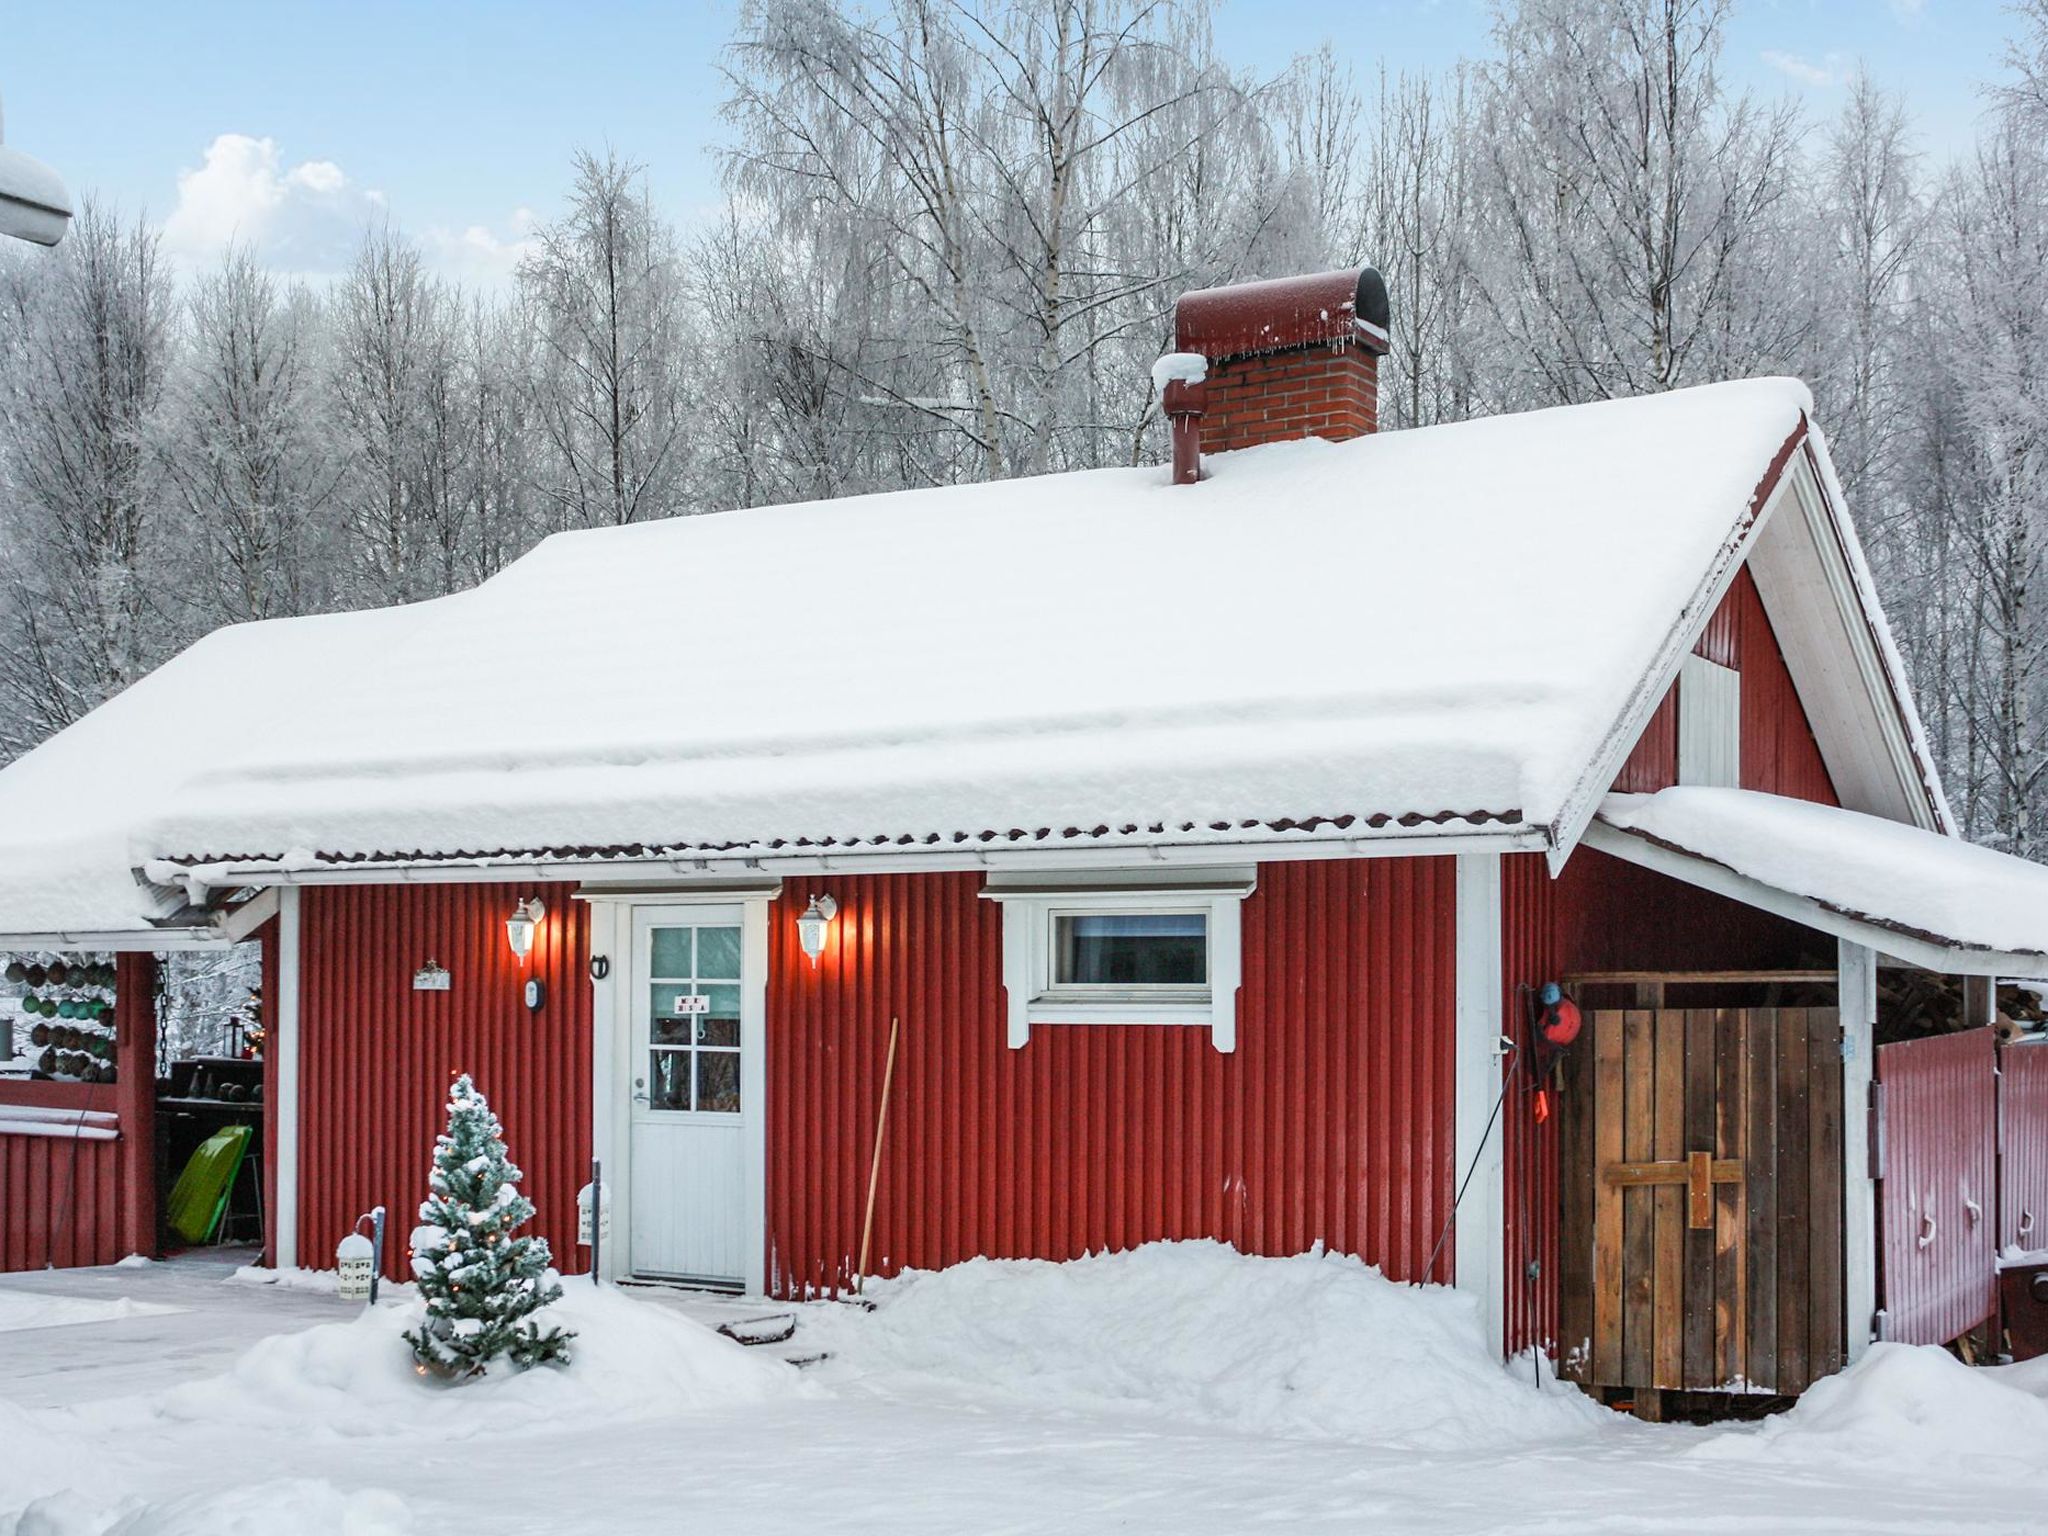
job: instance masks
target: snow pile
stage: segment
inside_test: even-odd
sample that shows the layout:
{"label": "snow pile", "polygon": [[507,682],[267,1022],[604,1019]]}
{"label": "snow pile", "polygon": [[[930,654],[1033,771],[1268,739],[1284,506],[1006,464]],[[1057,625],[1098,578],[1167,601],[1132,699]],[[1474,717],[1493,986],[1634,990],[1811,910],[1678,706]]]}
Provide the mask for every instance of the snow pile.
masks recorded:
{"label": "snow pile", "polygon": [[13,1290],[0,1290],[0,1333],[20,1330],[107,1322],[175,1312],[182,1309],[161,1304],[137,1302],[124,1297],[112,1300],[72,1297]]}
{"label": "snow pile", "polygon": [[1188,352],[1171,352],[1161,356],[1152,364],[1151,375],[1156,396],[1163,398],[1167,386],[1172,383],[1192,385],[1205,382],[1209,361],[1204,354]]}
{"label": "snow pile", "polygon": [[130,1499],[114,1502],[73,1491],[38,1499],[14,1517],[0,1516],[0,1536],[282,1536],[410,1536],[416,1528],[401,1499],[382,1491],[346,1493],[321,1480],[277,1480],[219,1492],[207,1492],[154,1503]]}
{"label": "snow pile", "polygon": [[2001,1368],[1971,1368],[1937,1347],[1875,1344],[1857,1364],[1812,1386],[1792,1409],[1749,1430],[1731,1430],[1701,1444],[1692,1454],[1709,1459],[1744,1460],[1785,1459],[1813,1463],[1866,1463],[1891,1469],[2003,1479],[2048,1480],[2039,1460],[2048,1441],[2048,1360]]}
{"label": "snow pile", "polygon": [[1351,1439],[1440,1450],[1492,1450],[1589,1436],[1617,1422],[1577,1391],[1552,1384],[1538,1393],[1525,1365],[1514,1374],[1488,1357],[1474,1300],[1447,1288],[1398,1285],[1351,1257],[1312,1253],[1284,1259],[1245,1257],[1220,1242],[1164,1242],[1072,1262],[976,1259],[940,1272],[912,1272],[870,1288],[874,1313],[821,1304],[805,1313],[801,1333],[833,1351],[830,1373],[904,1373],[996,1390],[1046,1407],[1154,1411],[1280,1436]]}
{"label": "snow pile", "polygon": [[1837,911],[1972,947],[2048,954],[2048,868],[1957,839],[1862,813],[1754,791],[1704,787],[1673,787],[1648,795],[1609,795],[1600,808],[1602,821],[1707,858],[1765,884],[1815,900]]}
{"label": "snow pile", "polygon": [[401,1336],[425,1315],[419,1302],[377,1306],[353,1320],[262,1340],[220,1377],[172,1389],[151,1404],[158,1417],[210,1425],[294,1422],[309,1435],[347,1438],[428,1436],[454,1441],[561,1422],[624,1422],[803,1395],[817,1391],[784,1362],[762,1357],[669,1309],[603,1288],[572,1284],[561,1302],[535,1315],[577,1332],[569,1367],[516,1372],[498,1367],[482,1380],[448,1388],[421,1377]]}

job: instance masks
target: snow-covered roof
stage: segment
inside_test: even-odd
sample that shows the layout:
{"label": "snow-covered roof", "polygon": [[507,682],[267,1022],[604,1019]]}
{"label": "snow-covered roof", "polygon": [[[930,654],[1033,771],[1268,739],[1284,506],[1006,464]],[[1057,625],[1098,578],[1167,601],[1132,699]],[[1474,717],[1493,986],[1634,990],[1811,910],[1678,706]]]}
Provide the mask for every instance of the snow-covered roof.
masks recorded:
{"label": "snow-covered roof", "polygon": [[1296,441],[1211,457],[1203,484],[1172,487],[1165,467],[1119,469],[739,511],[553,537],[474,591],[412,606],[220,630],[0,774],[0,934],[132,927],[153,908],[128,871],[153,860],[320,862],[662,850],[1092,846],[1470,832],[1521,833],[1535,843],[1605,786],[1589,777],[1702,620],[1756,512],[1755,495],[1810,409],[1797,381],[1758,380],[1329,443]]}
{"label": "snow-covered roof", "polygon": [[[1667,788],[1649,795],[1609,795],[1597,813],[1602,826],[1680,859],[1704,861],[1739,879],[1797,899],[1793,914],[1823,930],[1840,932],[1916,962],[1962,971],[1981,968],[1954,952],[1981,956],[1982,968],[2037,973],[2048,967],[2048,867],[1946,835],[1859,812],[1747,790],[1690,786]],[[1593,838],[1594,845],[1629,856],[1632,851],[1611,836]],[[1762,905],[1741,886],[1725,886],[1723,892]]]}

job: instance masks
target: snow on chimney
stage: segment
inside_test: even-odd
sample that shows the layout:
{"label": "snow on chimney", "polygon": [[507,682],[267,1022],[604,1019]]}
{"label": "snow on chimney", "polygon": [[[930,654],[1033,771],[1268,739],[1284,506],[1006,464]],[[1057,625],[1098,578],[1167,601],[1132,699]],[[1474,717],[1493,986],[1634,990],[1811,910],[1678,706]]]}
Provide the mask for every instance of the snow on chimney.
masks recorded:
{"label": "snow on chimney", "polygon": [[1389,303],[1384,282],[1374,269],[1366,267],[1194,291],[1181,297],[1176,312],[1177,352],[1161,359],[1153,371],[1173,433],[1175,483],[1190,483],[1199,478],[1199,455],[1306,436],[1344,440],[1377,430],[1377,362],[1388,346]]}

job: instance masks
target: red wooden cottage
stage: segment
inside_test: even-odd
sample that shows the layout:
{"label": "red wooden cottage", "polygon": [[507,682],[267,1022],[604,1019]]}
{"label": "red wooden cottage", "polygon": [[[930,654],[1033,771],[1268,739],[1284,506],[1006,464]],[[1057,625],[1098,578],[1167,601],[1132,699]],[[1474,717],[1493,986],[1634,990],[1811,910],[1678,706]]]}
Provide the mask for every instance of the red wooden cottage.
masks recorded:
{"label": "red wooden cottage", "polygon": [[[1216,1237],[1258,1254],[1326,1246],[1472,1291],[1496,1346],[1540,1343],[1595,1385],[1795,1390],[1897,1322],[1914,1278],[1880,1272],[1867,1103],[1880,963],[1976,977],[2048,976],[2048,872],[1957,841],[1804,388],[1775,378],[1374,436],[1386,293],[1369,269],[1189,294],[1162,374],[1176,463],[874,496],[559,535],[472,592],[412,606],[223,629],[0,774],[0,948],[121,952],[119,1080],[0,1079],[0,1262],[99,1261],[152,1245],[150,955],[249,940],[265,946],[268,1229],[276,1263],[323,1266],[359,1211],[414,1202],[451,1072],[472,1071],[505,1117],[544,1231],[574,1267],[576,1196],[595,1154],[617,1196],[605,1264],[617,1273],[800,1295],[845,1284],[857,1262],[893,1023],[900,1024],[869,1268],[937,1267],[982,1254],[1061,1258],[1163,1238]],[[1558,1060],[1543,1033],[1545,982],[1579,999],[1589,1023]],[[1958,1317],[1989,1281],[1928,1282]]]}

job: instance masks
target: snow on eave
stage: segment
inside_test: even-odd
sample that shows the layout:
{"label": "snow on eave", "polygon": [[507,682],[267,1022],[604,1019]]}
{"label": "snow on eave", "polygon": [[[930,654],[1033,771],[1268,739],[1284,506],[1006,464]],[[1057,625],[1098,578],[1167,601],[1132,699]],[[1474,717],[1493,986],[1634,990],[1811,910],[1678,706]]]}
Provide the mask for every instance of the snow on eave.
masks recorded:
{"label": "snow on eave", "polygon": [[1545,828],[1549,869],[1555,877],[1584,837],[1600,803],[1675,680],[1685,658],[1693,650],[1744,563],[1753,544],[1789,486],[1788,467],[1803,461],[1796,456],[1812,431],[1809,412],[1801,410],[1797,426],[1776,450],[1714,559],[1648,668],[1640,676],[1625,709],[1610,728],[1598,751],[1565,800],[1559,815]]}

